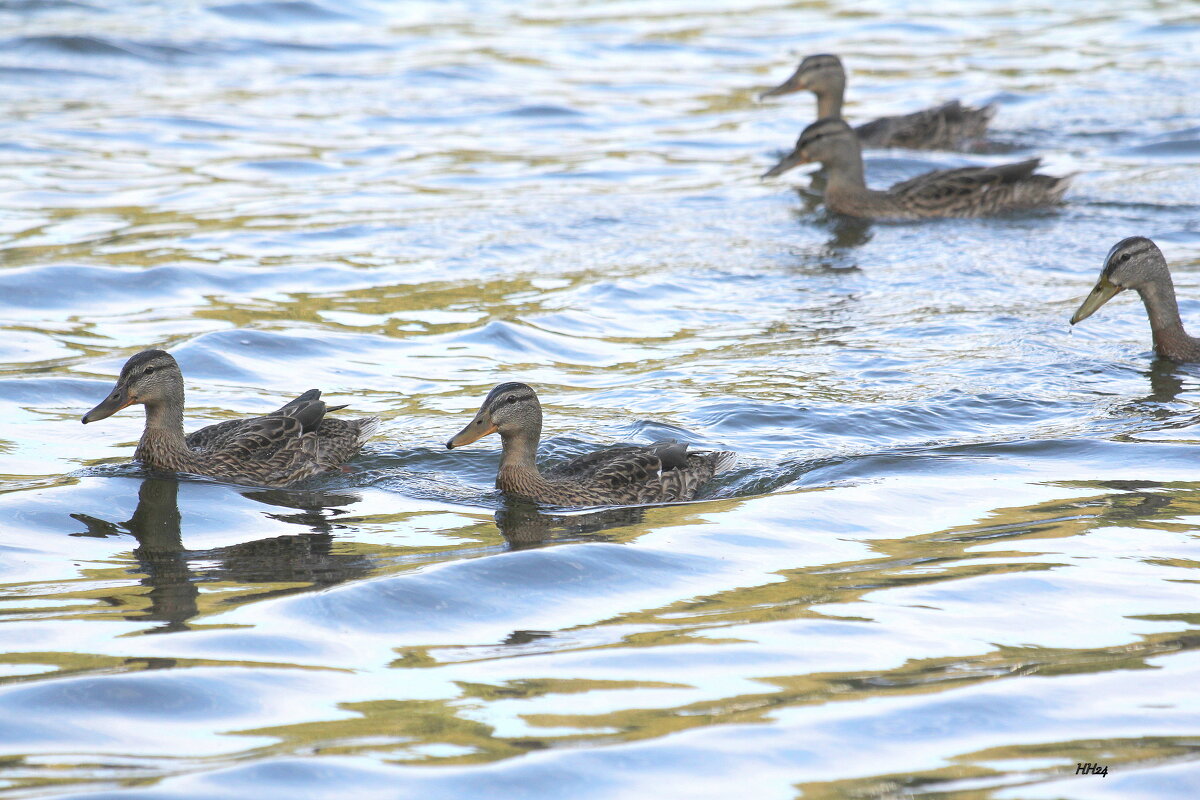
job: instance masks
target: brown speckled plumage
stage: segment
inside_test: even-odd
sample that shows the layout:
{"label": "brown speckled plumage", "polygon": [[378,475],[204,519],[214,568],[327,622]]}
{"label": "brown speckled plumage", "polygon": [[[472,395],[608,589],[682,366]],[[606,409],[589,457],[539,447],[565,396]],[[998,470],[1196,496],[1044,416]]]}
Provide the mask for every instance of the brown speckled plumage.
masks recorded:
{"label": "brown speckled plumage", "polygon": [[[863,147],[876,148],[900,147],[914,149],[959,149],[980,141],[986,136],[988,126],[995,112],[995,106],[973,107],[965,106],[956,100],[905,115],[883,117],[856,127],[854,131]],[[791,77],[780,85],[761,94],[763,98],[805,90],[810,91],[817,97],[817,118],[841,118],[846,80],[845,70],[839,58],[829,53],[805,57]]]}
{"label": "brown speckled plumage", "polygon": [[988,167],[968,167],[928,172],[880,191],[866,187],[861,150],[858,141],[844,121],[830,118],[813,123],[803,131],[793,151],[763,176],[768,177],[778,175],[799,164],[819,161],[827,170],[825,201],[829,210],[849,216],[899,220],[909,220],[946,217],[979,217],[1013,211],[1039,209],[1060,203],[1071,177],[1054,177],[1035,173],[1039,159]]}
{"label": "brown speckled plumage", "polygon": [[547,504],[568,507],[642,504],[689,500],[718,472],[732,465],[735,455],[726,451],[688,452],[685,443],[660,443],[648,446],[610,448],[585,455],[542,472],[538,470],[535,460],[542,419],[540,404],[533,389],[524,383],[505,383],[494,388],[471,423],[447,443],[448,448],[462,446],[497,431],[502,439],[502,454],[496,484],[503,492]]}
{"label": "brown speckled plumage", "polygon": [[326,417],[326,412],[344,407],[329,408],[320,398],[320,390],[311,389],[270,414],[258,417],[221,422],[184,435],[183,428],[184,393],[182,375],[174,358],[161,349],[140,352],[127,361],[110,396],[82,418],[84,423],[102,419],[131,404],[140,403],[146,407],[146,425],[134,457],[153,469],[202,475],[236,483],[275,487],[286,486],[337,468],[354,456],[379,425],[377,417],[343,420]]}

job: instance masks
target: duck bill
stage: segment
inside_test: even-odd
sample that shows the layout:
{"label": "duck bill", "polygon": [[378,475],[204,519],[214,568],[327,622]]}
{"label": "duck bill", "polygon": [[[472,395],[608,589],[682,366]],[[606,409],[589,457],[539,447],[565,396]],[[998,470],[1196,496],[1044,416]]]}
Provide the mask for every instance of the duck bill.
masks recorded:
{"label": "duck bill", "polygon": [[1074,325],[1090,316],[1114,296],[1120,292],[1123,288],[1113,283],[1106,277],[1102,276],[1088,296],[1070,319],[1070,324]]}
{"label": "duck bill", "polygon": [[808,163],[810,161],[798,151],[794,151],[785,157],[773,167],[761,176],[762,179],[777,176],[797,166]]}
{"label": "duck bill", "polygon": [[466,426],[446,443],[447,450],[464,446],[498,431],[497,425],[487,423],[481,415]]}
{"label": "duck bill", "polygon": [[761,100],[771,97],[780,96],[800,91],[806,88],[802,79],[794,75],[778,86],[760,93],[759,98]]}
{"label": "duck bill", "polygon": [[136,402],[137,398],[128,391],[128,387],[118,384],[106,399],[84,415],[81,419],[82,424],[86,424],[106,418]]}

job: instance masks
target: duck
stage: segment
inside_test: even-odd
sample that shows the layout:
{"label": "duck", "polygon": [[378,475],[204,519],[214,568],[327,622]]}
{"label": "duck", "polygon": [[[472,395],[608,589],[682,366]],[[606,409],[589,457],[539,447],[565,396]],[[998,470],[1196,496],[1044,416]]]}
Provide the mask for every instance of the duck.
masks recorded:
{"label": "duck", "polygon": [[662,442],[644,446],[611,447],[590,453],[541,472],[535,462],[542,426],[542,409],[535,390],[523,382],[506,382],[493,387],[471,422],[446,443],[447,450],[462,447],[492,433],[500,434],[502,451],[495,486],[505,494],[552,506],[575,507],[634,505],[691,500],[714,475],[731,467],[737,456],[729,451],[688,452],[688,443]]}
{"label": "duck", "polygon": [[[984,138],[989,124],[996,111],[995,106],[971,107],[954,100],[941,105],[905,115],[883,117],[853,128],[862,146],[871,148],[958,149]],[[817,54],[805,57],[796,70],[784,83],[760,94],[760,100],[807,89],[817,96],[817,118],[841,118],[847,74],[839,57],[831,54]]]}
{"label": "duck", "polygon": [[159,348],[136,353],[125,362],[111,394],[81,418],[83,425],[104,419],[133,404],[144,405],[147,422],[133,458],[151,469],[200,475],[232,483],[272,487],[284,487],[339,468],[357,453],[380,425],[377,417],[343,420],[327,416],[327,412],[339,410],[347,406],[326,406],[316,388],[307,391],[265,416],[225,421],[185,434],[183,428],[184,398],[183,375],[174,357]]}
{"label": "duck", "polygon": [[1036,173],[1040,158],[988,167],[968,167],[927,172],[882,191],[869,189],[865,182],[861,146],[852,129],[842,119],[824,118],[804,128],[793,150],[761,177],[765,178],[777,176],[800,164],[820,162],[826,169],[825,205],[832,211],[854,217],[905,220],[952,217],[980,217],[1011,211],[1037,209],[1060,203],[1072,176],[1056,177]]}
{"label": "duck", "polygon": [[1174,287],[1166,259],[1159,248],[1151,239],[1139,235],[1123,239],[1111,248],[1105,259],[1100,276],[1092,290],[1069,320],[1072,326],[1086,319],[1118,293],[1127,289],[1135,290],[1140,295],[1150,322],[1155,353],[1160,357],[1175,362],[1200,362],[1200,340],[1189,335],[1182,324]]}

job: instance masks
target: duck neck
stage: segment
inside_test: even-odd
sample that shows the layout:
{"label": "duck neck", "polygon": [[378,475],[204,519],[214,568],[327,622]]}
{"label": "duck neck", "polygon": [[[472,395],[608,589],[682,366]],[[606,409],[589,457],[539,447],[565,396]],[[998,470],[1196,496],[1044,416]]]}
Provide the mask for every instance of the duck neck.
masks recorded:
{"label": "duck neck", "polygon": [[1172,360],[1190,360],[1195,357],[1199,345],[1185,331],[1180,316],[1172,279],[1169,274],[1162,274],[1153,281],[1141,286],[1137,290],[1145,306],[1151,326],[1155,350],[1158,355]]}
{"label": "duck neck", "polygon": [[827,187],[841,191],[851,191],[866,192],[864,167],[861,155],[852,158],[847,154],[826,164],[828,174],[827,179]]}
{"label": "duck neck", "polygon": [[863,163],[860,152],[842,152],[834,159],[824,164],[827,172],[825,196],[827,205],[833,211],[853,214],[866,203],[871,201],[873,193],[866,187]]}
{"label": "duck neck", "polygon": [[540,424],[536,428],[501,433],[502,445],[502,453],[497,478],[497,487],[505,491],[512,491],[522,494],[528,494],[529,487],[547,483],[536,467],[536,454],[540,436]]}
{"label": "duck neck", "polygon": [[146,423],[135,456],[152,467],[173,470],[182,470],[191,462],[193,454],[187,445],[183,429],[183,399],[181,394],[176,398],[145,403]]}
{"label": "duck neck", "polygon": [[843,92],[840,88],[828,88],[815,92],[817,100],[817,118],[822,119],[830,117],[842,118]]}
{"label": "duck neck", "polygon": [[520,430],[509,432],[501,432],[502,446],[502,452],[500,466],[500,471],[528,471],[537,472],[536,459],[537,448],[540,438],[540,430]]}

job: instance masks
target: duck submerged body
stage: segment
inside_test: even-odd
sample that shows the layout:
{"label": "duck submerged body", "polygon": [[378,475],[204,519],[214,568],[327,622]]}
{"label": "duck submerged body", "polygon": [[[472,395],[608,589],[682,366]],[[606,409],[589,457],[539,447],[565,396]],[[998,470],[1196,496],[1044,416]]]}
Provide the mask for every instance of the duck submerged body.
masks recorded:
{"label": "duck submerged body", "polygon": [[1174,286],[1166,260],[1161,251],[1153,241],[1144,237],[1137,236],[1124,239],[1112,247],[1106,257],[1100,277],[1091,292],[1071,318],[1070,323],[1074,325],[1090,316],[1119,292],[1129,289],[1137,291],[1143,302],[1150,322],[1155,353],[1160,357],[1180,363],[1200,362],[1200,340],[1187,334],[1180,317]]}
{"label": "duck submerged body", "polygon": [[493,388],[472,422],[447,442],[447,449],[463,446],[492,433],[500,433],[503,451],[495,485],[504,493],[551,505],[570,507],[643,504],[691,500],[716,473],[732,465],[736,455],[726,451],[689,452],[687,443],[659,443],[647,446],[617,447],[594,452],[541,472],[535,462],[542,421],[541,407],[534,390],[524,383],[506,383]]}
{"label": "duck submerged body", "polygon": [[1039,209],[1059,203],[1069,186],[1070,176],[1056,177],[1035,173],[1041,161],[1037,159],[988,167],[968,167],[928,172],[881,191],[869,189],[865,182],[861,148],[853,131],[840,119],[826,118],[809,125],[801,134],[794,149],[762,177],[774,177],[800,164],[818,162],[825,167],[827,175],[825,202],[830,211],[856,217],[907,220],[949,217],[979,217],[1014,211]]}
{"label": "duck submerged body", "polygon": [[266,416],[220,422],[185,435],[183,431],[184,393],[182,375],[175,359],[163,350],[146,350],[128,359],[111,394],[81,419],[84,424],[103,419],[132,404],[143,404],[146,409],[146,426],[133,457],[152,469],[201,475],[235,483],[282,487],[337,469],[358,452],[378,427],[379,419],[371,417],[345,421],[325,416],[328,412],[345,406],[329,407],[320,399],[321,392],[313,388]]}
{"label": "duck submerged body", "polygon": [[[886,116],[853,128],[861,146],[869,148],[960,149],[985,138],[989,124],[996,111],[995,106],[971,107],[954,100],[941,105],[904,115]],[[846,81],[846,74],[840,58],[831,54],[816,54],[803,59],[796,71],[782,84],[761,94],[760,99],[806,90],[814,93],[817,99],[817,118],[822,119],[831,117],[841,119]]]}

